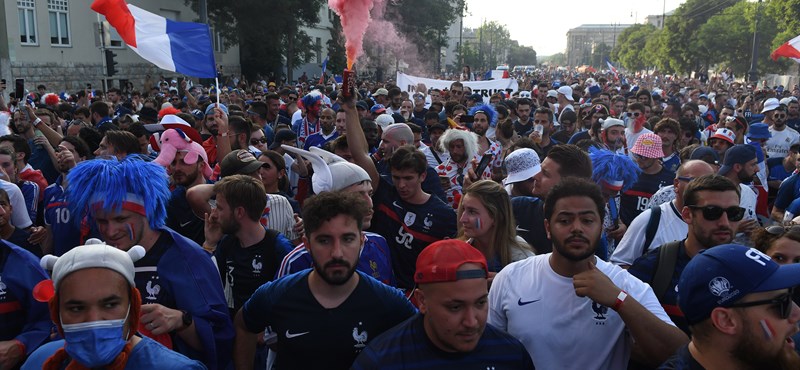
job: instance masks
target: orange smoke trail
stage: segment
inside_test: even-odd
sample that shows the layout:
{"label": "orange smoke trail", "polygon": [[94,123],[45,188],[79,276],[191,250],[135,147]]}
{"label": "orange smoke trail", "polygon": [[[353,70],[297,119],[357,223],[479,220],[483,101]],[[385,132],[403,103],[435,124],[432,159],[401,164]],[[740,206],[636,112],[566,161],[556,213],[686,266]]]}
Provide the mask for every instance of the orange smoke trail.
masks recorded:
{"label": "orange smoke trail", "polygon": [[345,38],[345,44],[348,70],[351,70],[358,57],[363,53],[363,43],[364,35],[371,20],[370,12],[374,4],[374,0],[328,0],[329,7],[337,13],[341,19],[342,28]]}

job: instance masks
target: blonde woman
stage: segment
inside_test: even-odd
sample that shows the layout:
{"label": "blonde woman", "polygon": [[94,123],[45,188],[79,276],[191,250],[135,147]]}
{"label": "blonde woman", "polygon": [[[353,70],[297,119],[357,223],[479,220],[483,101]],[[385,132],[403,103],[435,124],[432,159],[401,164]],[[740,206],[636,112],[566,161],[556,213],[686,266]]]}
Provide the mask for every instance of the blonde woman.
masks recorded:
{"label": "blonde woman", "polygon": [[513,216],[510,198],[504,188],[499,184],[491,180],[480,180],[467,187],[458,209],[458,239],[465,240],[483,253],[487,260],[489,271],[493,273],[499,272],[502,268],[511,263],[534,255],[533,249],[521,238],[516,235],[515,227],[516,223]]}

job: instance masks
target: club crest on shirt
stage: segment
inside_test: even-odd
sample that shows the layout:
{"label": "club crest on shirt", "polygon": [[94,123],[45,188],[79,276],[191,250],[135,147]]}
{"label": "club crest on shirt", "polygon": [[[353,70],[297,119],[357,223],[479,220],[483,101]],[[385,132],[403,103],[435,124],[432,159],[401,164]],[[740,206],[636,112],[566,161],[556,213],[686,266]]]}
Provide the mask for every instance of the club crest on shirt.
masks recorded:
{"label": "club crest on shirt", "polygon": [[416,219],[416,214],[412,212],[407,212],[405,215],[404,221],[405,225],[409,227],[413,225]]}
{"label": "club crest on shirt", "polygon": [[605,325],[605,320],[607,319],[606,315],[608,311],[608,307],[592,301],[592,309],[594,313],[594,319],[596,320],[595,325]]}
{"label": "club crest on shirt", "polygon": [[433,221],[432,219],[433,215],[429,213],[428,213],[424,219],[423,222],[424,228],[425,230],[429,230],[432,226],[433,225]]}
{"label": "club crest on shirt", "polygon": [[146,284],[146,291],[147,295],[145,298],[146,300],[157,301],[159,293],[161,289],[160,285],[155,281],[159,279],[158,275],[154,275]]}
{"label": "club crest on shirt", "polygon": [[360,321],[358,325],[353,328],[352,336],[355,342],[354,347],[359,350],[364,348],[368,339],[368,334],[366,330],[359,331],[359,327],[364,324]]}
{"label": "club crest on shirt", "polygon": [[261,255],[255,255],[252,261],[253,273],[253,274],[258,275],[260,275],[263,265],[260,261],[261,259]]}

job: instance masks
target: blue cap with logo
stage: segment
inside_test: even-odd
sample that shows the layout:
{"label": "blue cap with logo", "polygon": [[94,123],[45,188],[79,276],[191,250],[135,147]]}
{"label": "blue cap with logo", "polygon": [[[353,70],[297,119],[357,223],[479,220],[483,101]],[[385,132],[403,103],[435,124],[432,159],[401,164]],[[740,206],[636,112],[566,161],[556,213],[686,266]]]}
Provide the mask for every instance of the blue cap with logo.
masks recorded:
{"label": "blue cap with logo", "polygon": [[786,289],[800,285],[800,264],[779,265],[764,253],[756,249],[734,244],[724,244],[702,251],[691,259],[681,274],[677,289],[679,306],[690,326],[699,323],[710,317],[711,312],[717,307],[729,307],[748,294]]}
{"label": "blue cap with logo", "polygon": [[732,169],[735,164],[743,165],[748,162],[757,158],[757,154],[755,149],[753,146],[745,144],[736,144],[725,152],[724,161],[718,172],[719,175],[725,175]]}

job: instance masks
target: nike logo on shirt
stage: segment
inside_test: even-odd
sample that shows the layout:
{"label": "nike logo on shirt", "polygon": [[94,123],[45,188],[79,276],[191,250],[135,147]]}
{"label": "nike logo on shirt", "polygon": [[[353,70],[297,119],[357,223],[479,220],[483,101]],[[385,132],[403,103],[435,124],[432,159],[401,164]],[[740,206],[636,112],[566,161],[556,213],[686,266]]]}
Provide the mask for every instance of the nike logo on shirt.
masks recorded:
{"label": "nike logo on shirt", "polygon": [[537,299],[529,301],[524,301],[520,298],[518,301],[518,305],[521,306],[522,306],[539,301],[541,299]]}
{"label": "nike logo on shirt", "polygon": [[184,223],[185,222],[182,222],[180,223],[180,227],[185,227],[191,223],[192,222],[191,220]]}
{"label": "nike logo on shirt", "polygon": [[285,334],[285,336],[288,340],[289,339],[301,336],[309,333],[310,332],[295,333],[293,334],[288,331],[290,330],[287,330]]}

